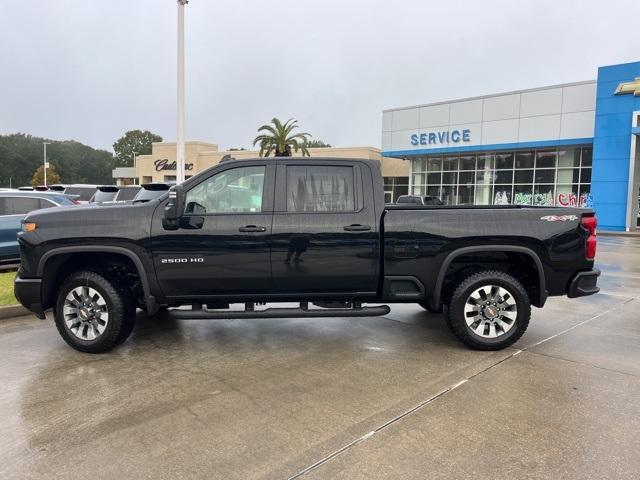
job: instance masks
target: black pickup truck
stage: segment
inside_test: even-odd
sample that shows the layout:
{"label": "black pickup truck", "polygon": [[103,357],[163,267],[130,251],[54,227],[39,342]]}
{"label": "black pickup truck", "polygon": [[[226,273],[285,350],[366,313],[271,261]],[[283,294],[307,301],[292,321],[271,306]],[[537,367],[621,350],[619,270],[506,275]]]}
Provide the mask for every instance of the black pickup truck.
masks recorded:
{"label": "black pickup truck", "polygon": [[[596,220],[592,209],[512,206],[447,207],[443,206],[385,205],[382,179],[378,162],[364,160],[265,158],[222,163],[172,188],[168,193],[147,203],[57,208],[32,213],[25,218],[20,236],[21,264],[15,283],[15,294],[22,304],[43,319],[45,310],[53,308],[56,325],[65,342],[83,352],[105,352],[127,339],[134,326],[136,307],[152,315],[162,309],[174,318],[205,319],[358,316],[384,315],[390,311],[386,303],[415,303],[434,313],[444,310],[446,321],[455,335],[471,348],[489,350],[505,348],[523,335],[529,323],[531,306],[542,307],[549,295],[583,296],[596,293],[599,271],[594,269]],[[262,306],[267,302],[299,302],[296,308]]]}

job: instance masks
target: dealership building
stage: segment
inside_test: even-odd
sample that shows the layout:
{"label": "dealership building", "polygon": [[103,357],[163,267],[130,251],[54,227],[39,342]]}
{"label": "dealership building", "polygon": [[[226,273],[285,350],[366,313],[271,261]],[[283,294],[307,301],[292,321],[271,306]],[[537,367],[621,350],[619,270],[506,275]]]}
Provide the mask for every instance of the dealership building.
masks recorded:
{"label": "dealership building", "polygon": [[[143,184],[161,182],[175,182],[177,165],[176,158],[176,142],[153,142],[151,155],[138,155],[134,167],[120,167],[113,170],[114,181],[118,185]],[[400,159],[383,157],[379,148],[367,146],[362,147],[325,147],[308,149],[311,157],[352,158],[375,160],[380,163],[385,187],[385,198],[387,202],[393,202],[401,195],[407,194],[408,190],[410,164]],[[185,178],[188,178],[217,164],[225,158],[231,158],[239,160],[256,158],[260,155],[258,150],[220,150],[217,144],[198,141],[187,141],[185,145]]]}
{"label": "dealership building", "polygon": [[600,228],[607,230],[635,230],[638,226],[638,213],[640,186],[640,62],[599,67],[596,80],[578,82],[387,110],[383,112],[382,156],[407,159],[410,164],[409,189],[412,194],[439,196],[446,204],[508,204],[574,206],[590,206],[596,210]]}

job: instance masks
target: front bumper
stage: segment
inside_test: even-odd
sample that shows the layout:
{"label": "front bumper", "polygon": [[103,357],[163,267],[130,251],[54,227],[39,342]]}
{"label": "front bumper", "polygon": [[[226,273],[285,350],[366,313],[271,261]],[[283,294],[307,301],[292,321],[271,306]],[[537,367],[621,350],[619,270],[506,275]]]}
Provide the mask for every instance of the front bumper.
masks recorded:
{"label": "front bumper", "polygon": [[601,273],[597,268],[589,271],[578,272],[571,281],[566,295],[570,298],[592,295],[599,292],[601,290],[597,285],[597,279]]}
{"label": "front bumper", "polygon": [[42,279],[38,278],[22,278],[17,276],[14,283],[14,292],[15,296],[22,305],[34,313],[39,318],[44,319],[45,315],[42,307],[41,292]]}

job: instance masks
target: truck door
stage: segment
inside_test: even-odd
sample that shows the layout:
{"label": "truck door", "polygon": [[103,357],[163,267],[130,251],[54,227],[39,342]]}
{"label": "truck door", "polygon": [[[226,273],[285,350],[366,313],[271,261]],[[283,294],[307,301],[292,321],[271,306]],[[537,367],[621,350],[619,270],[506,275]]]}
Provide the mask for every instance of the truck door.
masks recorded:
{"label": "truck door", "polygon": [[169,297],[208,296],[224,295],[228,300],[230,295],[255,294],[270,292],[273,288],[270,264],[270,241],[272,217],[275,165],[247,161],[243,162],[231,162],[228,167],[216,172],[189,188],[185,193],[185,213],[180,220],[182,227],[178,230],[164,230],[161,219],[163,210],[159,207],[153,223],[153,255],[157,276],[164,294]]}
{"label": "truck door", "polygon": [[373,199],[372,182],[368,166],[359,162],[339,161],[279,160],[276,184],[276,200],[273,219],[272,244],[272,273],[276,290],[280,293],[314,293],[347,295],[354,292],[376,294],[379,262],[378,251],[379,234]]}

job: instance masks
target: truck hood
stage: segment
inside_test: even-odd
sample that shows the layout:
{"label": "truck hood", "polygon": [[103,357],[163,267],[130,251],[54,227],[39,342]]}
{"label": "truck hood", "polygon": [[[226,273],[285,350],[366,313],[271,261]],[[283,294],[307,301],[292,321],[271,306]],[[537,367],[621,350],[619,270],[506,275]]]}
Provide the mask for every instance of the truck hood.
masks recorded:
{"label": "truck hood", "polygon": [[35,233],[43,239],[88,238],[138,238],[142,235],[149,235],[153,213],[160,203],[152,200],[152,202],[133,204],[99,204],[56,207],[30,212],[23,221],[36,223],[37,227]]}

